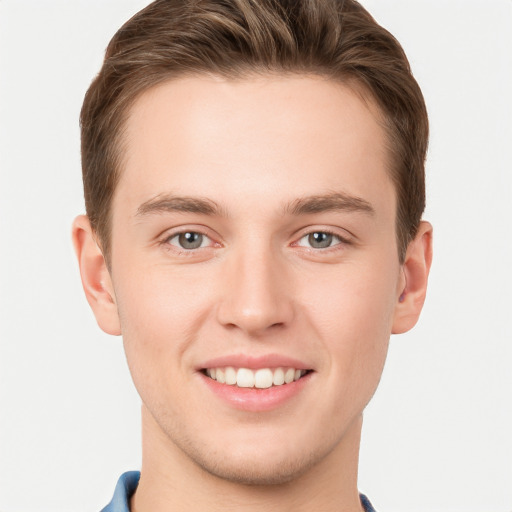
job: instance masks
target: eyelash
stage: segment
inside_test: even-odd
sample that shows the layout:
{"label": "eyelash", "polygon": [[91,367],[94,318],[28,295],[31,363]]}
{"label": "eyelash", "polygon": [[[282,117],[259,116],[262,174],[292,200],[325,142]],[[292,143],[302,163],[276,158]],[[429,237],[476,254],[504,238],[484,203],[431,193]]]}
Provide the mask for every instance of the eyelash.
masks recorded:
{"label": "eyelash", "polygon": [[[326,229],[320,229],[316,230],[312,230],[305,233],[295,242],[291,245],[294,246],[301,247],[309,251],[315,251],[327,252],[333,250],[339,250],[342,248],[337,246],[343,246],[350,245],[351,241],[337,233],[332,230]],[[335,239],[337,239],[337,243],[333,243],[333,244],[327,247],[323,248],[317,248],[309,246],[305,246],[299,245],[300,242],[314,234],[323,234],[331,236]]]}
{"label": "eyelash", "polygon": [[[166,250],[176,252],[180,255],[189,256],[193,256],[200,249],[207,249],[215,246],[220,247],[222,244],[214,242],[210,236],[203,231],[198,229],[191,229],[187,230],[183,230],[168,234],[158,243],[166,248]],[[307,251],[314,252],[329,252],[342,249],[337,246],[344,246],[351,245],[351,241],[332,230],[326,229],[318,229],[303,233],[298,240],[289,245],[293,247],[299,247]],[[193,234],[202,236],[210,241],[209,245],[192,248],[187,249],[176,244],[171,243],[171,240],[186,234]],[[338,242],[324,248],[315,248],[315,247],[299,245],[301,241],[315,234],[325,234],[333,237]]]}
{"label": "eyelash", "polygon": [[[196,253],[198,249],[207,249],[216,245],[220,246],[220,244],[214,242],[204,231],[197,229],[190,229],[186,230],[183,230],[168,234],[161,240],[160,245],[164,246],[166,250],[177,252],[178,254],[186,256],[192,256]],[[171,243],[171,239],[172,240],[183,235],[189,234],[199,235],[205,238],[211,242],[206,246],[200,246],[196,248],[191,248],[187,249],[176,244]]]}

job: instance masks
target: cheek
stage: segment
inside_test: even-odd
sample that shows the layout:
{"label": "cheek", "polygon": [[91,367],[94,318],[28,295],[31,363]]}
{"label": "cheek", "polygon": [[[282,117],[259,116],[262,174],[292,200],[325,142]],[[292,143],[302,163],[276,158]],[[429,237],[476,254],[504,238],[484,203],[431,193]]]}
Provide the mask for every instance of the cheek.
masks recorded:
{"label": "cheek", "polygon": [[371,338],[371,333],[385,332],[390,333],[393,314],[395,306],[396,286],[398,278],[398,265],[389,265],[382,269],[380,264],[370,261],[357,264],[349,264],[345,266],[334,267],[322,275],[318,274],[305,279],[301,286],[305,313],[321,320],[322,326],[333,334],[351,338],[357,337],[362,339]]}
{"label": "cheek", "polygon": [[341,393],[359,393],[368,400],[378,384],[385,360],[392,326],[396,292],[396,281],[398,277],[398,265],[396,273],[390,265],[387,272],[383,272],[373,265],[362,266],[343,269],[337,269],[336,273],[322,283],[316,280],[317,286],[304,309],[304,313],[319,332],[319,338],[324,346],[325,353],[329,354],[330,376],[338,382],[337,390]]}
{"label": "cheek", "polygon": [[185,272],[180,268],[172,268],[161,265],[150,266],[141,262],[133,265],[117,275],[114,283],[121,322],[127,334],[134,335],[142,341],[147,337],[157,335],[153,342],[158,342],[160,336],[168,336],[176,330],[180,330],[195,323],[191,320],[200,314],[201,304],[208,295],[209,291],[208,287],[203,285],[199,276]]}
{"label": "cheek", "polygon": [[182,373],[187,360],[183,356],[187,348],[197,337],[198,326],[202,323],[208,289],[201,286],[198,282],[174,275],[162,268],[149,268],[143,265],[139,266],[133,265],[132,269],[143,268],[144,272],[138,275],[136,271],[119,272],[117,282],[114,283],[123,339],[127,360],[135,382],[146,383],[154,382],[154,385],[162,386],[171,373]]}

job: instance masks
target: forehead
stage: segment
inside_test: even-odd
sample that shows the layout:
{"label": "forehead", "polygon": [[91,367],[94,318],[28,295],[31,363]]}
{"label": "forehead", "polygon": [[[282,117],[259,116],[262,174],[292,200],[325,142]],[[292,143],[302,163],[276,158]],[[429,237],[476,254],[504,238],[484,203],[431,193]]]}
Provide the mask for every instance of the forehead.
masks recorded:
{"label": "forehead", "polygon": [[114,197],[114,210],[117,196],[136,205],[163,193],[209,197],[221,203],[243,198],[244,205],[261,203],[261,198],[265,196],[265,204],[287,201],[309,194],[341,191],[379,201],[383,193],[387,200],[394,195],[386,170],[388,158],[385,134],[379,122],[379,110],[350,87],[320,77],[304,76],[258,76],[235,80],[211,76],[194,76],[168,81],[143,93],[133,105],[126,123],[124,151],[120,181]]}

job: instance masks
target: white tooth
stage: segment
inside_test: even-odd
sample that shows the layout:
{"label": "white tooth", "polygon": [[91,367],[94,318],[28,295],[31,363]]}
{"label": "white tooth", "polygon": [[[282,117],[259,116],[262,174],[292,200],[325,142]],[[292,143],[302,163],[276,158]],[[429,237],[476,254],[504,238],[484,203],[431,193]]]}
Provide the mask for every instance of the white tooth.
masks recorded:
{"label": "white tooth", "polygon": [[278,386],[284,384],[285,380],[284,370],[282,368],[278,368],[274,371],[273,378],[273,384]]}
{"label": "white tooth", "polygon": [[216,370],[216,375],[215,380],[216,378],[217,382],[224,384],[226,381],[225,372],[223,369],[219,368],[217,369]]}
{"label": "white tooth", "polygon": [[209,370],[209,374],[212,379],[216,379],[216,370],[217,369],[213,368]]}
{"label": "white tooth", "polygon": [[254,373],[252,370],[244,368],[239,368],[236,377],[236,383],[238,387],[250,388],[254,387],[255,382],[255,378]]}
{"label": "white tooth", "polygon": [[236,370],[232,367],[226,367],[225,372],[225,383],[229,385],[235,385],[237,382],[237,374]]}
{"label": "white tooth", "polygon": [[271,369],[260,369],[256,371],[254,376],[255,386],[257,388],[263,389],[271,387],[273,382],[273,375]]}
{"label": "white tooth", "polygon": [[284,380],[285,383],[288,384],[292,382],[293,382],[295,374],[295,369],[293,368],[288,368],[285,373]]}
{"label": "white tooth", "polygon": [[300,379],[301,375],[301,370],[295,370],[294,379],[296,381]]}

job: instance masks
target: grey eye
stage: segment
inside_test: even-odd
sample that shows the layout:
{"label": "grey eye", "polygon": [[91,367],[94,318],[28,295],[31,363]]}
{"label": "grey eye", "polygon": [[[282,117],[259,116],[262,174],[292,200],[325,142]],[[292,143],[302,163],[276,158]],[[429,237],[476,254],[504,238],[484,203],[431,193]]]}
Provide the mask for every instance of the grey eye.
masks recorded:
{"label": "grey eye", "polygon": [[202,246],[204,237],[201,233],[193,232],[185,232],[179,234],[172,237],[171,241],[177,239],[178,244],[181,248],[189,250],[194,249],[200,248]]}
{"label": "grey eye", "polygon": [[317,249],[327,248],[331,246],[333,241],[334,236],[332,234],[324,232],[314,232],[307,235],[309,245],[313,248],[319,248]]}

